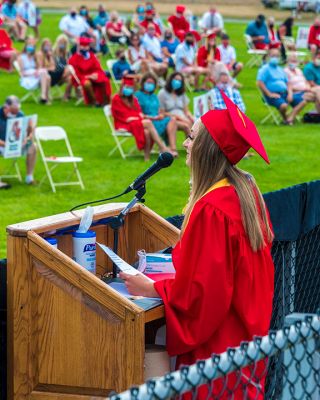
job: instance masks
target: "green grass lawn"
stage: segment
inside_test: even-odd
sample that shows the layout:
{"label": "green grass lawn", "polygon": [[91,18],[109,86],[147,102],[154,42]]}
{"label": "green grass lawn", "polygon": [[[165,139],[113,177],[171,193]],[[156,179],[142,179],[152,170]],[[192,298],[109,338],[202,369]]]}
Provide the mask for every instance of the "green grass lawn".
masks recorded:
{"label": "green grass lawn", "polygon": [[[66,187],[58,189],[57,193],[53,194],[49,186],[45,184],[41,186],[29,187],[13,179],[11,190],[0,190],[1,206],[0,233],[0,258],[6,255],[6,236],[5,229],[7,225],[57,213],[65,212],[75,205],[87,201],[111,196],[122,191],[136,176],[142,172],[156,159],[155,154],[151,163],[145,163],[142,157],[134,157],[123,161],[118,153],[110,157],[106,156],[114,143],[107,126],[102,110],[83,106],[75,107],[74,102],[66,103],[56,101],[49,107],[29,102],[22,104],[25,114],[38,113],[38,126],[56,125],[64,127],[67,132],[75,154],[83,157],[84,161],[79,167],[86,188],[83,192],[79,187]],[[264,116],[266,111],[259,97],[255,82],[257,69],[245,69],[238,79],[244,86],[242,92],[247,108],[247,113],[257,124],[272,163],[268,167],[258,155],[240,163],[240,167],[249,171],[254,175],[262,191],[267,192],[295,184],[319,178],[318,151],[320,144],[319,126],[315,125],[304,125],[300,123],[293,127],[268,125],[261,126],[259,122]],[[165,217],[180,213],[188,198],[188,171],[185,165],[185,152],[181,150],[180,155],[170,168],[161,172],[147,183],[146,205]],[[17,74],[9,74],[0,71],[0,99],[1,105],[8,94],[15,94],[20,96],[25,92],[19,87]],[[247,58],[243,35],[245,24],[226,24],[226,28],[238,53],[238,59],[245,62]],[[59,32],[58,25],[61,15],[44,14],[41,29],[41,36],[54,39]],[[34,176],[39,179],[44,175],[44,167],[39,157]],[[10,161],[0,159],[0,174],[10,165]],[[24,174],[25,170],[24,159],[20,159],[19,164]],[[183,142],[183,135],[179,133],[179,148]],[[121,199],[125,201],[131,199],[132,194]],[[57,148],[51,154],[58,155]]]}

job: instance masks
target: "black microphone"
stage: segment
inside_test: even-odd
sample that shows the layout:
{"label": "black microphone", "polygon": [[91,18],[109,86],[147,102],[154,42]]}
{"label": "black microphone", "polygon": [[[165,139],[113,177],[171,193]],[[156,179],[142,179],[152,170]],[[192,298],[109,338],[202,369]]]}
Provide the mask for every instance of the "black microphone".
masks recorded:
{"label": "black microphone", "polygon": [[146,180],[159,171],[163,168],[169,167],[172,163],[174,159],[172,154],[168,152],[165,152],[160,154],[156,162],[153,163],[146,171],[133,181],[134,182],[130,185],[128,187],[124,193],[128,193],[133,190],[137,190],[143,185],[144,185]]}

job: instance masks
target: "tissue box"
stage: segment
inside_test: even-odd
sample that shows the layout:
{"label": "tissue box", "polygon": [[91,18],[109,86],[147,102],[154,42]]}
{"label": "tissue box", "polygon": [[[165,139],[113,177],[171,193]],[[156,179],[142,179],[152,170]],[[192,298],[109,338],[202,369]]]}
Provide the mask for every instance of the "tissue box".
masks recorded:
{"label": "tissue box", "polygon": [[175,270],[172,262],[172,258],[171,254],[151,253],[147,253],[146,256],[146,267],[144,273],[147,274],[158,274],[165,273],[163,274],[171,273],[175,273]]}

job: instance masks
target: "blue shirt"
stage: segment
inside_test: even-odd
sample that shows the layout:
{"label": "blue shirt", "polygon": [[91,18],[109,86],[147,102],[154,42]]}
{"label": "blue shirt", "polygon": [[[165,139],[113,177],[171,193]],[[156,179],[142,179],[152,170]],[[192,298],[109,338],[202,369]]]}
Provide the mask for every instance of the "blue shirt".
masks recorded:
{"label": "blue shirt", "polygon": [[123,76],[124,72],[132,72],[130,64],[126,60],[122,61],[123,60],[118,60],[113,64],[112,69],[114,76],[116,80],[121,80]]}
{"label": "blue shirt", "polygon": [[189,46],[184,42],[177,46],[175,53],[176,55],[176,59],[175,63],[176,67],[176,71],[181,72],[183,68],[189,66],[184,63],[183,59],[187,60],[188,63],[193,64],[195,60],[195,55],[196,55],[194,46]]}
{"label": "blue shirt", "polygon": [[98,26],[104,27],[109,20],[109,15],[106,13],[102,14],[98,14],[94,19],[93,22],[95,26],[100,25]]}
{"label": "blue shirt", "polygon": [[320,85],[320,66],[316,66],[313,62],[309,62],[304,68],[303,72],[305,77],[307,81],[314,81],[316,85]]}
{"label": "blue shirt", "polygon": [[166,47],[168,50],[170,54],[174,54],[176,49],[180,42],[179,41],[176,37],[174,41],[175,42],[170,42],[166,40],[163,40],[161,43],[161,48],[162,48]]}
{"label": "blue shirt", "polygon": [[[1,140],[5,141],[6,135],[6,127],[8,118],[5,115],[3,109],[3,107],[1,107],[0,110],[0,140]],[[16,118],[23,117],[24,115],[20,110],[15,117]]]}
{"label": "blue shirt", "polygon": [[285,73],[283,68],[279,66],[272,66],[268,64],[263,65],[258,72],[257,79],[258,81],[262,81],[270,92],[282,93],[287,91],[287,85],[288,79]]}
{"label": "blue shirt", "polygon": [[250,35],[251,37],[260,36],[264,36],[264,40],[260,41],[260,40],[256,42],[262,43],[266,43],[266,44],[270,43],[269,34],[268,36],[268,31],[266,23],[264,23],[259,27],[256,23],[256,21],[253,21],[249,23],[246,29],[246,34]]}
{"label": "blue shirt", "polygon": [[149,94],[146,93],[142,91],[139,91],[135,93],[136,98],[137,98],[142,110],[145,115],[152,116],[156,116],[159,114],[160,104],[159,100],[156,94],[155,93]]}
{"label": "blue shirt", "polygon": [[4,3],[2,6],[2,14],[6,17],[10,19],[16,19],[17,15],[17,7],[8,3]]}

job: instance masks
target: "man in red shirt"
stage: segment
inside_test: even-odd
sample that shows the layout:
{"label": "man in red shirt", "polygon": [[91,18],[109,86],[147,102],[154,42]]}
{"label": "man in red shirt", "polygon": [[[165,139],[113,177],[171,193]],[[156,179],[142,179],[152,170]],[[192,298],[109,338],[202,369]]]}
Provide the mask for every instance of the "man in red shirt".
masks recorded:
{"label": "man in red shirt", "polygon": [[318,17],[317,17],[314,22],[314,24],[310,27],[308,39],[308,45],[310,50],[312,54],[315,54],[317,50],[320,46],[320,18]]}
{"label": "man in red shirt", "polygon": [[160,37],[162,33],[161,30],[160,26],[154,21],[154,16],[155,16],[154,12],[155,11],[150,9],[146,11],[145,18],[140,24],[141,27],[145,29],[146,32],[148,27],[151,23],[154,26],[157,38],[158,37]]}
{"label": "man in red shirt", "polygon": [[172,15],[168,18],[168,22],[171,24],[174,34],[182,41],[185,35],[190,29],[190,25],[184,15],[185,10],[185,6],[183,5],[177,5],[176,8],[176,14]]}

